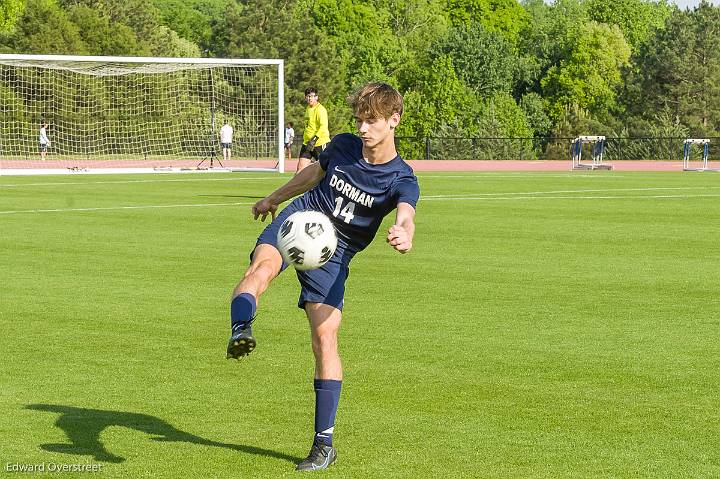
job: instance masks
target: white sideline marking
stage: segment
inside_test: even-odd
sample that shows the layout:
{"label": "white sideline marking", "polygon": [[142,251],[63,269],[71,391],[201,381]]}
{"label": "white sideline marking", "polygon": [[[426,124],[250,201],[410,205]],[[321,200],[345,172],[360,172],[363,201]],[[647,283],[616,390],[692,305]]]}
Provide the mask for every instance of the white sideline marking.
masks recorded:
{"label": "white sideline marking", "polygon": [[[420,201],[442,201],[505,200],[532,199],[630,199],[635,198],[644,199],[720,197],[720,194],[653,195],[623,195],[601,196],[580,196],[567,194],[580,193],[633,192],[654,191],[701,190],[711,190],[720,189],[720,186],[710,186],[706,187],[660,187],[593,189],[543,191],[525,192],[480,193],[461,195],[437,195],[421,196]],[[39,213],[62,212],[78,212],[128,210],[174,208],[212,207],[239,206],[255,204],[246,202],[232,202],[230,203],[177,204],[169,205],[146,205],[103,207],[73,208],[41,209],[16,210],[0,211],[1,214]],[[203,179],[191,179],[189,180],[159,180],[161,181],[203,181]],[[153,182],[158,180],[137,180],[129,182],[142,182],[146,181]],[[210,179],[214,180],[229,181],[234,179]],[[546,196],[547,195],[565,194],[565,196]]]}
{"label": "white sideline marking", "polygon": [[613,192],[618,191],[628,192],[653,191],[693,190],[701,190],[718,189],[720,186],[710,186],[708,187],[658,187],[636,188],[619,188],[597,189],[564,190],[546,191],[520,192],[488,193],[471,193],[463,195],[437,195],[421,196],[421,199],[435,199],[446,198],[450,199],[454,198],[477,197],[510,196],[518,196],[523,195],[530,196],[552,194],[583,193]]}
{"label": "white sideline marking", "polygon": [[589,199],[593,200],[610,199],[684,199],[695,198],[720,197],[720,194],[690,194],[688,195],[626,195],[604,196],[545,196],[541,195],[535,196],[492,197],[488,196],[481,197],[473,196],[441,197],[421,197],[419,202],[426,201],[466,201],[483,200],[487,201],[518,200],[524,200],[529,199],[533,200],[560,199],[566,200],[571,199]]}
{"label": "white sideline marking", "polygon": [[[109,184],[157,183],[174,182],[224,181],[249,181],[258,180],[281,179],[285,178],[284,174],[268,177],[247,177],[225,178],[189,178],[167,179],[127,180],[103,181],[79,181],[57,182],[22,183],[0,184],[0,187],[49,186],[78,185]],[[476,179],[480,177],[501,178],[524,178],[528,177],[553,178],[622,178],[617,175],[602,177],[591,175],[566,174],[560,175],[543,174],[539,175],[535,174],[498,174],[486,173],[484,174],[452,175],[429,175],[417,174],[418,178],[447,178],[456,179],[460,178],[469,179]]]}
{"label": "white sideline marking", "polygon": [[195,178],[173,179],[157,180],[159,179],[139,180],[127,180],[105,181],[93,181],[71,182],[54,182],[32,183],[24,183],[0,184],[0,187],[13,187],[36,186],[51,186],[74,185],[110,184],[154,183],[177,182],[215,181],[237,181],[260,180],[284,178],[281,176],[275,176],[273,177],[253,177],[221,178]]}
{"label": "white sideline marking", "polygon": [[158,205],[145,205],[127,206],[105,207],[73,208],[43,209],[15,210],[5,211],[0,211],[0,214],[40,213],[63,212],[83,212],[102,211],[125,210],[153,209],[172,208],[214,207],[216,207],[252,205],[256,203],[236,202],[231,203],[190,204]]}
{"label": "white sideline marking", "polygon": [[459,175],[438,175],[424,174],[421,172],[414,172],[419,179],[426,178],[463,178],[467,179],[484,178],[525,178],[529,177],[540,178],[594,178],[598,179],[619,178],[625,178],[625,176],[612,174],[612,176],[600,176],[589,174],[545,174],[541,172],[520,173],[516,174],[486,173]]}
{"label": "white sideline marking", "polygon": [[[522,193],[515,196],[480,196],[476,195],[460,196],[437,196],[421,197],[419,201],[501,201],[529,199],[533,200],[560,199],[564,200],[571,199],[586,199],[590,200],[611,199],[681,199],[715,197],[720,197],[720,193],[716,194],[663,195],[627,195],[605,196],[551,196],[537,195],[533,196],[529,193]],[[104,207],[74,208],[42,209],[0,211],[0,215],[31,213],[47,213],[109,211],[150,209],[208,207],[245,206],[256,204],[248,202],[233,202],[228,203],[183,204],[163,205],[147,205]]]}

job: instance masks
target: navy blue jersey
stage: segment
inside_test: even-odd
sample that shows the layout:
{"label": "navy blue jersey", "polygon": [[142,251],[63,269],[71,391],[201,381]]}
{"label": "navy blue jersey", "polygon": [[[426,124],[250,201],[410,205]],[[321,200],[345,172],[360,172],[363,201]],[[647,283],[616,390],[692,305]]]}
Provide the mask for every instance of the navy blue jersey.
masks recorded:
{"label": "navy blue jersey", "polygon": [[374,165],[367,162],[363,159],[361,138],[350,134],[342,134],[334,137],[326,149],[320,154],[319,162],[326,174],[320,183],[301,197],[307,208],[323,212],[332,219],[340,242],[344,242],[352,253],[365,249],[373,240],[385,216],[395,209],[399,203],[403,202],[415,207],[419,197],[419,185],[411,167],[399,156],[386,163]]}

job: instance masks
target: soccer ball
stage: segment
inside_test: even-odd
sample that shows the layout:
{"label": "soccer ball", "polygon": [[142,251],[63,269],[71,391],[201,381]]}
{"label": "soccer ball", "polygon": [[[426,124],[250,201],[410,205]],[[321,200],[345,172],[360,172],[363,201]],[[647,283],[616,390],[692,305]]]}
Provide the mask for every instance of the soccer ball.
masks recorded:
{"label": "soccer ball", "polygon": [[325,214],[315,211],[300,211],[292,214],[283,222],[277,236],[277,246],[285,262],[292,265],[299,271],[317,269],[324,265],[333,255],[337,246],[337,237],[331,221]]}

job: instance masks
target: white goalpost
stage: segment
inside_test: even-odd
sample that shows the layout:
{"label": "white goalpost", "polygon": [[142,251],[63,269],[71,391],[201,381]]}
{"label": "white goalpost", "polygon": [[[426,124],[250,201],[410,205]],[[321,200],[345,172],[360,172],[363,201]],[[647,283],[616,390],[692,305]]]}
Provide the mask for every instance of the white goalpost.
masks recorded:
{"label": "white goalpost", "polygon": [[[98,172],[240,171],[249,170],[284,172],[284,63],[282,59],[160,58],[0,54],[0,174]],[[230,157],[225,157],[219,134],[221,127],[227,123],[233,128]]]}

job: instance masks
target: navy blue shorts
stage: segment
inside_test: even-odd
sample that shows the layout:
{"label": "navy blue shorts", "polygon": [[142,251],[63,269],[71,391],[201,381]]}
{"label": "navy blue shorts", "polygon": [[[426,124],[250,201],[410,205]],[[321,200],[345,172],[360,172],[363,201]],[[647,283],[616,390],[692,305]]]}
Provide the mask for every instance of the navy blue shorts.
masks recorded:
{"label": "navy blue shorts", "polygon": [[[318,269],[306,271],[295,271],[301,285],[301,290],[298,302],[298,307],[304,309],[305,303],[310,302],[326,304],[342,310],[344,302],[345,283],[349,273],[349,261],[355,255],[345,250],[347,246],[339,240],[335,253],[327,263]],[[301,211],[305,209],[300,199],[297,199],[283,210],[263,231],[257,240],[256,247],[260,244],[267,244],[277,247],[277,235],[281,225],[288,216],[297,211]],[[281,272],[287,268],[288,264],[283,261]]]}

